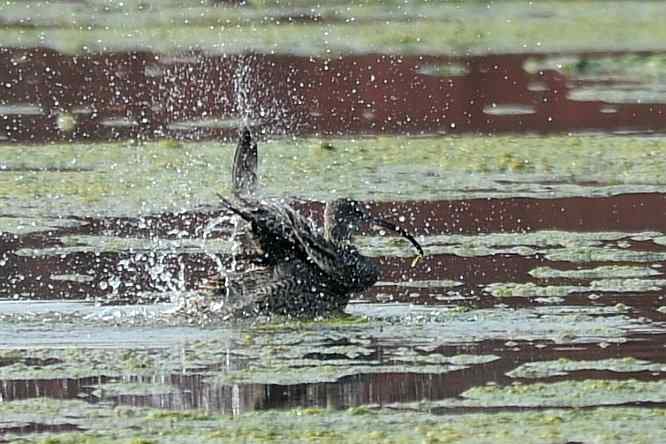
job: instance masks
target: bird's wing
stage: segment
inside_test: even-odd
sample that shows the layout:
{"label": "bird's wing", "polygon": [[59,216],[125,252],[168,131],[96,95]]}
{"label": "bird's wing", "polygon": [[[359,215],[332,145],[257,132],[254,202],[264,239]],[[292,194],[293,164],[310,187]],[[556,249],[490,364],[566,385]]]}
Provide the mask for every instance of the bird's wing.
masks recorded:
{"label": "bird's wing", "polygon": [[370,287],[377,281],[379,274],[377,267],[370,259],[364,256],[352,245],[346,245],[338,244],[327,239],[319,232],[304,227],[305,218],[299,214],[294,212],[291,216],[290,221],[293,226],[293,234],[306,254],[308,260],[337,285],[340,292],[353,291],[362,291]]}
{"label": "bird's wing", "polygon": [[289,258],[298,258],[304,260],[308,257],[295,233],[299,230],[305,230],[308,234],[314,231],[305,218],[299,215],[288,205],[284,203],[259,200],[255,199],[238,197],[232,203],[223,197],[219,196],[224,207],[249,222],[252,235],[260,246],[267,262],[276,263]]}
{"label": "bird's wing", "polygon": [[248,128],[244,126],[241,130],[238,143],[235,151],[232,169],[232,191],[235,196],[245,196],[255,194],[257,186],[257,175],[258,155],[257,144]]}
{"label": "bird's wing", "polygon": [[292,230],[293,235],[305,253],[308,259],[312,262],[324,273],[328,276],[336,280],[345,279],[349,274],[348,266],[353,264],[354,257],[350,257],[345,247],[334,243],[325,238],[320,232],[313,230],[311,226],[303,216],[292,210],[288,215]]}

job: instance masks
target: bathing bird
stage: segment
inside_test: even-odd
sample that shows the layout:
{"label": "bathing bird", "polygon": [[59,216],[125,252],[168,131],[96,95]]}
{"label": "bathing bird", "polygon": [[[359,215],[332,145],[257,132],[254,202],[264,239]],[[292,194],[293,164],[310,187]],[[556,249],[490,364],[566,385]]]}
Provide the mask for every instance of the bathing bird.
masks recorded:
{"label": "bathing bird", "polygon": [[222,206],[245,222],[240,242],[244,244],[241,256],[236,258],[234,269],[227,270],[219,281],[218,291],[224,295],[225,312],[234,316],[270,315],[275,314],[293,317],[317,317],[342,312],[353,294],[367,290],[379,280],[379,268],[369,257],[362,255],[352,242],[352,237],[365,226],[377,227],[395,232],[409,241],[416,249],[418,257],[423,257],[423,250],[414,237],[403,229],[381,218],[371,216],[362,202],[346,198],[326,202],[323,227],[318,226],[283,200],[263,200],[253,196],[256,186],[257,146],[248,128],[242,128],[234,159],[232,178],[233,202],[220,195]]}

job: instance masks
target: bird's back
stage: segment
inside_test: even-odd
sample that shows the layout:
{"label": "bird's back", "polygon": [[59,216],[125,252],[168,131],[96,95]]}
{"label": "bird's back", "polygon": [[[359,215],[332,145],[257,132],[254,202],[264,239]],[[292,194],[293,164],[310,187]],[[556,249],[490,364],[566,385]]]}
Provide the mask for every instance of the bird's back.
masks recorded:
{"label": "bird's back", "polygon": [[234,258],[233,265],[217,281],[219,292],[223,294],[225,312],[231,315],[281,314],[289,316],[308,317],[324,315],[344,309],[352,293],[365,290],[377,281],[379,273],[376,265],[350,244],[337,242],[327,237],[322,230],[284,201],[265,201],[255,197],[257,182],[257,145],[248,128],[242,128],[232,167],[232,180],[233,202],[221,197],[223,206],[244,220],[236,237],[241,242],[240,255]]}
{"label": "bird's back", "polygon": [[356,248],[348,244],[340,245],[328,239],[305,217],[284,202],[270,202],[246,199],[240,199],[234,203],[224,200],[222,204],[248,222],[248,237],[254,240],[259,247],[259,255],[243,258],[250,265],[240,272],[227,274],[226,288],[231,307],[244,314],[255,313],[269,313],[296,316],[319,316],[344,309],[352,293],[365,290],[376,282],[379,274],[377,267],[370,259],[360,254]]}

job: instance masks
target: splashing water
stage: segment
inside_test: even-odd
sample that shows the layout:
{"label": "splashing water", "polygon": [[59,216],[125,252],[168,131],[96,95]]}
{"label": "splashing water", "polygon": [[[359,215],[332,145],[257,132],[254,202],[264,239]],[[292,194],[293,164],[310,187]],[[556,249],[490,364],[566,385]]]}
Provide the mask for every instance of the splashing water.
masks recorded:
{"label": "splashing water", "polygon": [[254,55],[239,55],[232,81],[233,87],[234,113],[239,117],[239,126],[261,126],[263,134],[287,134],[297,129],[299,117],[289,114],[289,106],[285,102],[289,95],[266,87],[274,83],[260,77],[260,72],[269,72],[269,68],[260,70],[259,61]]}
{"label": "splashing water", "polygon": [[[235,102],[236,111],[240,118],[242,126],[250,126],[254,107],[252,106],[250,93],[253,85],[253,73],[252,64],[244,62],[244,57],[241,57],[235,71],[233,78],[233,91]],[[258,114],[262,117],[264,116],[261,109]]]}

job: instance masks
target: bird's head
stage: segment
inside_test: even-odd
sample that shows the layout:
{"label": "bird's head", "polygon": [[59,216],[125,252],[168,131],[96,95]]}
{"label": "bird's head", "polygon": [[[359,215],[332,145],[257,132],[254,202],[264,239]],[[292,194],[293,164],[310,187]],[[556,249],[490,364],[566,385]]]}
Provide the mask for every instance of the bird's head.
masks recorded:
{"label": "bird's head", "polygon": [[343,198],[329,202],[326,206],[324,216],[325,234],[329,240],[340,242],[349,242],[353,234],[359,231],[363,225],[367,225],[392,231],[408,240],[415,248],[419,257],[423,257],[424,253],[422,248],[412,235],[402,228],[381,218],[377,217],[371,216],[368,211],[369,206],[362,202],[351,199]]}

